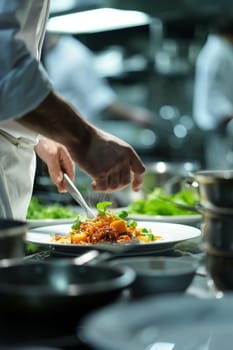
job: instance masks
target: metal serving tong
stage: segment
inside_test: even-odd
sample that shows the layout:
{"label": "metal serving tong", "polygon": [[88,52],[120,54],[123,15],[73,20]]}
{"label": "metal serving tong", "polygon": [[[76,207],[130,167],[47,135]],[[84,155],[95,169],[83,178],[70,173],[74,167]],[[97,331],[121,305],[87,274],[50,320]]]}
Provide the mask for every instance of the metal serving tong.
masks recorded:
{"label": "metal serving tong", "polygon": [[75,201],[79,203],[80,206],[84,209],[87,216],[87,217],[92,218],[93,218],[96,216],[92,209],[89,206],[81,194],[72,181],[66,173],[64,173],[65,185],[66,189],[71,195]]}

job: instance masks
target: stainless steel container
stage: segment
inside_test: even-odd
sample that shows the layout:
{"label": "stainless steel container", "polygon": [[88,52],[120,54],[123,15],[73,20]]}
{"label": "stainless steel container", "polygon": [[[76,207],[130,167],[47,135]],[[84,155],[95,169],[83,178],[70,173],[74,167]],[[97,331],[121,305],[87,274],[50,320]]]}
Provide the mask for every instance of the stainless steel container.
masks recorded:
{"label": "stainless steel container", "polygon": [[156,187],[160,187],[164,189],[168,193],[172,193],[176,192],[180,190],[184,183],[185,178],[194,172],[198,171],[200,167],[199,162],[165,162],[159,161],[161,162],[153,162],[146,165],[146,172],[143,185],[143,191],[146,193],[150,193]]}

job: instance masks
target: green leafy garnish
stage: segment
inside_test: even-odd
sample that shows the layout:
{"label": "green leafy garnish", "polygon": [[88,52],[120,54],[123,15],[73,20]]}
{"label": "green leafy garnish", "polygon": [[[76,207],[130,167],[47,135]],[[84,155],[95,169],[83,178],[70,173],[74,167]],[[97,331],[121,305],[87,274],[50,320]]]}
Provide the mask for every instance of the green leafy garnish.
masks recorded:
{"label": "green leafy garnish", "polygon": [[151,230],[152,229],[148,229],[144,228],[142,229],[142,233],[146,233],[145,234],[152,242],[154,240],[154,236]]}
{"label": "green leafy garnish", "polygon": [[99,210],[97,211],[103,215],[106,215],[106,211],[108,206],[112,205],[112,202],[107,201],[105,202],[101,202],[97,203],[96,208]]}
{"label": "green leafy garnish", "polygon": [[124,219],[128,216],[128,212],[123,210],[123,211],[120,212],[117,216],[122,219]]}
{"label": "green leafy garnish", "polygon": [[82,222],[82,218],[84,218],[80,215],[78,215],[76,219],[72,225],[71,228],[74,230],[79,229]]}
{"label": "green leafy garnish", "polygon": [[133,227],[131,226],[136,227],[137,226],[137,222],[134,220],[128,220],[127,222],[127,226],[129,227]]}

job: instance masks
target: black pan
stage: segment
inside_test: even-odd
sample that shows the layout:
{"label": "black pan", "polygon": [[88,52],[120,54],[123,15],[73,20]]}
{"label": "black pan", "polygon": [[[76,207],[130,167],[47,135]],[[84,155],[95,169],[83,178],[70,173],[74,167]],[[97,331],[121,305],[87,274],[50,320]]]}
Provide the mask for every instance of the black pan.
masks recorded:
{"label": "black pan", "polygon": [[[133,283],[135,278],[135,274],[133,270],[129,268],[116,268],[102,265],[94,266],[85,265],[81,266],[76,263],[74,259],[54,259],[56,260],[47,261],[12,263],[10,265],[0,268],[0,311],[2,320],[0,331],[0,341],[6,339],[30,339],[30,337],[48,337],[71,333],[75,328],[84,315],[95,309],[115,301],[122,296],[122,291]],[[12,338],[12,332],[14,332],[14,337]]]}

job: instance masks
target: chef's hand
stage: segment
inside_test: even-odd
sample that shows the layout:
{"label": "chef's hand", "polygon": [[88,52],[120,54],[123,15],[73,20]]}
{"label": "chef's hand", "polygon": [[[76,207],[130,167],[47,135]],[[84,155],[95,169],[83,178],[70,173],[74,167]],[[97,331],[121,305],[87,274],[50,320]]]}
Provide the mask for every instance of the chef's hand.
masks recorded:
{"label": "chef's hand", "polygon": [[62,193],[63,192],[67,192],[63,185],[63,173],[66,172],[72,180],[74,180],[75,172],[75,164],[72,159],[68,151],[65,146],[52,140],[47,138],[42,138],[44,139],[40,139],[39,143],[35,146],[35,150],[37,154],[47,165],[49,174],[51,179],[53,183],[57,186],[58,192]]}
{"label": "chef's hand", "polygon": [[90,136],[89,146],[76,154],[76,160],[80,167],[93,177],[92,187],[96,191],[110,193],[126,186],[132,182],[133,191],[139,191],[143,181],[145,168],[139,157],[132,147],[127,143],[118,138],[99,129],[92,129]]}

